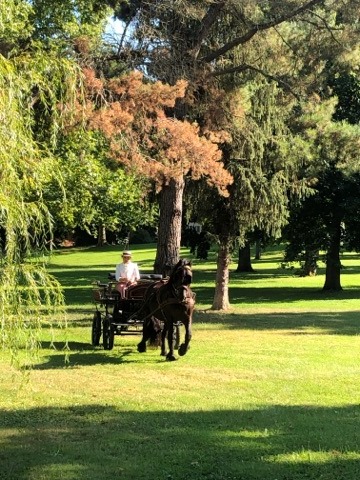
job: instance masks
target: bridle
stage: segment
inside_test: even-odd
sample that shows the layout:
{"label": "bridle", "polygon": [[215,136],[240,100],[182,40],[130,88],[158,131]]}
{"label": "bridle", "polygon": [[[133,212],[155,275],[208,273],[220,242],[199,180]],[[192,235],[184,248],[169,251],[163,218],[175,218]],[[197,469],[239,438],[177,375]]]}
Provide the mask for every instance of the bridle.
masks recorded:
{"label": "bridle", "polygon": [[189,265],[181,265],[183,266],[179,266],[175,273],[174,272],[173,277],[176,277],[177,272],[181,269],[182,270],[182,274],[178,281],[174,280],[170,281],[174,289],[177,290],[181,287],[190,285],[192,280],[192,273],[191,266]]}

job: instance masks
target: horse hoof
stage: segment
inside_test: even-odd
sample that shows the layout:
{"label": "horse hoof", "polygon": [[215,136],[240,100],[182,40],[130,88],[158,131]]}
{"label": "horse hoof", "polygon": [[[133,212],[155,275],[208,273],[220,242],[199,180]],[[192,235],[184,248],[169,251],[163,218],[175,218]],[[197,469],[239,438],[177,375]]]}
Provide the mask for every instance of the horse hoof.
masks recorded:
{"label": "horse hoof", "polygon": [[167,355],[166,358],[167,361],[176,361],[176,357],[173,355]]}
{"label": "horse hoof", "polygon": [[146,344],[140,343],[137,345],[137,349],[139,353],[143,353],[146,352]]}
{"label": "horse hoof", "polygon": [[178,352],[180,356],[184,356],[186,353],[189,347],[185,347],[187,346],[185,344],[181,344],[183,345],[180,345]]}

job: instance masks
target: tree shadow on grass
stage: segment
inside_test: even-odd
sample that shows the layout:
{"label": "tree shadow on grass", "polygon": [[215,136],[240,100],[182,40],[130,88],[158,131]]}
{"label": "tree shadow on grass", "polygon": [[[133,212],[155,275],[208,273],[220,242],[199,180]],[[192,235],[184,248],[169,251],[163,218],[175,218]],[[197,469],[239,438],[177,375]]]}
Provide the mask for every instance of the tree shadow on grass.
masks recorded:
{"label": "tree shadow on grass", "polygon": [[1,480],[26,480],[38,478],[56,480],[90,480],[123,478],[129,480],[263,480],[267,479],[288,480],[357,480],[360,469],[359,433],[360,429],[360,408],[354,405],[344,407],[288,406],[274,405],[267,408],[251,409],[203,411],[166,411],[146,412],[130,411],[100,404],[54,408],[31,408],[13,411],[0,409],[0,435],[2,446],[0,452]]}
{"label": "tree shadow on grass", "polygon": [[224,314],[209,310],[205,312],[195,312],[194,320],[194,324],[201,323],[210,325],[220,323],[222,328],[238,330],[287,330],[293,334],[313,334],[315,329],[317,334],[332,335],[360,335],[360,311],[344,312],[312,312],[290,313],[288,312],[282,313],[240,314],[239,313],[233,314],[228,313]]}
{"label": "tree shadow on grass", "polygon": [[269,303],[281,303],[285,305],[289,303],[306,300],[311,301],[338,300],[340,301],[345,300],[360,299],[360,290],[358,287],[345,289],[340,291],[325,291],[321,289],[317,289],[312,287],[304,288],[294,288],[281,286],[277,288],[265,287],[260,288],[242,287],[232,287],[230,292],[231,300],[234,304],[241,304],[243,302],[256,304],[260,303],[264,304]]}
{"label": "tree shadow on grass", "polygon": [[[341,291],[334,291],[329,292],[318,289],[312,287],[302,288],[280,286],[275,288],[269,287],[254,288],[246,286],[231,286],[229,290],[230,304],[240,306],[245,303],[257,306],[260,304],[264,306],[267,304],[276,304],[285,306],[300,301],[310,301],[339,300],[337,301],[360,299],[360,290],[358,287],[350,288],[349,287]],[[213,300],[214,291],[214,287],[193,287],[196,294],[196,299],[198,303],[211,304]]]}
{"label": "tree shadow on grass", "polygon": [[[353,336],[360,335],[360,312],[316,312],[287,313],[235,314],[224,314],[213,311],[202,312],[197,310],[194,315],[194,322],[193,335],[196,339],[196,330],[198,325],[202,328],[213,325],[220,325],[220,329],[237,330],[270,331],[282,331],[286,335],[343,335]],[[136,345],[140,339],[140,335],[135,334],[127,335],[123,334],[115,336],[115,342],[114,349],[110,351],[104,350],[100,339],[100,346],[94,348],[90,343],[73,341],[66,342],[42,342],[42,348],[49,351],[46,362],[36,365],[34,369],[51,369],[102,364],[115,364],[138,362]],[[147,357],[147,362],[163,362],[164,358]],[[128,338],[136,339],[128,342]],[[68,355],[68,363],[66,363],[66,355]],[[135,353],[134,360],[130,357]],[[216,329],[215,334],[220,334]],[[89,337],[91,331],[89,326]]]}
{"label": "tree shadow on grass", "polygon": [[81,366],[89,366],[110,364],[117,365],[125,363],[132,363],[136,361],[129,357],[136,352],[136,345],[132,348],[127,347],[119,348],[115,348],[112,351],[104,350],[102,346],[94,347],[89,344],[78,342],[69,342],[66,344],[63,342],[42,342],[42,349],[49,349],[49,353],[46,357],[46,361],[31,367],[35,370],[47,370],[69,368],[77,368]]}
{"label": "tree shadow on grass", "polygon": [[[297,287],[289,288],[282,286],[275,288],[264,287],[258,288],[248,286],[254,282],[259,282],[273,278],[277,279],[281,278],[285,279],[290,277],[289,273],[280,272],[275,269],[272,271],[268,270],[251,274],[240,274],[232,273],[232,279],[236,281],[236,285],[231,281],[229,286],[230,300],[233,304],[245,302],[254,304],[263,303],[273,303],[292,302],[302,300],[320,300],[337,298],[342,299],[360,298],[360,288],[347,288],[339,292],[328,292],[322,291],[323,282],[319,288],[309,287]],[[108,275],[111,270],[107,269],[102,272],[92,266],[88,268],[81,268],[77,267],[64,267],[63,271],[54,272],[55,277],[59,280],[64,290],[66,304],[71,307],[85,305],[93,301],[93,287],[92,282],[99,281],[106,284],[109,280]],[[193,287],[197,295],[198,302],[206,304],[212,303],[214,294],[214,285],[215,273],[212,269],[199,272],[198,278],[199,282],[208,284],[208,286],[197,286],[195,282]],[[348,273],[357,273],[356,269],[349,269]],[[195,273],[195,281],[197,277]]]}
{"label": "tree shadow on grass", "polygon": [[71,341],[66,342],[54,341],[55,342],[47,341],[42,341],[41,344],[41,348],[43,349],[47,349],[51,350],[52,349],[56,351],[68,350],[73,351],[94,351],[95,347],[88,343],[83,342]]}

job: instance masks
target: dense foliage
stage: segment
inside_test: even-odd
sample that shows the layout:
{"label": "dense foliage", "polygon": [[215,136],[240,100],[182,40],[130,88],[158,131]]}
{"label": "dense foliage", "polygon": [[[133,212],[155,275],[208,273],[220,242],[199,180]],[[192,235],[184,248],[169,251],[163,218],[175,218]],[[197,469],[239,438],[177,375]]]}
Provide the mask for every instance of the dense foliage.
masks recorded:
{"label": "dense foliage", "polygon": [[[359,166],[360,128],[359,124],[333,121],[339,108],[343,112],[343,105],[341,101],[335,108],[334,101],[322,103],[312,111],[308,111],[302,118],[302,126],[304,130],[304,137],[308,138],[311,148],[313,160],[308,167],[308,175],[313,177],[313,187],[311,196],[295,203],[292,208],[290,218],[283,237],[289,242],[285,256],[286,261],[299,261],[304,275],[316,272],[317,263],[320,258],[326,263],[326,273],[325,290],[341,290],[340,278],[341,268],[340,256],[342,248],[359,250],[359,231],[357,218],[360,204],[359,189]],[[352,115],[351,105],[349,105],[349,114]],[[321,258],[319,252],[324,252]]]}
{"label": "dense foliage", "polygon": [[[46,199],[46,193],[50,184],[56,186],[60,199],[64,187],[61,166],[55,155],[58,134],[64,127],[78,96],[81,74],[72,48],[72,39],[84,29],[90,29],[99,22],[99,17],[89,22],[81,21],[82,4],[63,3],[53,23],[47,20],[53,5],[49,2],[8,1],[0,3],[0,141],[2,146],[0,154],[0,227],[1,239],[0,262],[0,326],[1,344],[9,348],[17,359],[19,350],[32,351],[37,349],[39,329],[46,313],[51,313],[64,304],[61,287],[54,277],[47,272],[45,260],[52,243],[53,220]],[[68,105],[68,111],[64,112],[60,105]]]}
{"label": "dense foliage", "polygon": [[134,231],[138,225],[151,224],[156,216],[156,207],[148,201],[149,181],[145,178],[130,172],[126,172],[111,158],[109,145],[106,139],[97,132],[79,127],[72,130],[62,137],[58,143],[56,154],[60,165],[63,182],[62,189],[65,195],[63,196],[58,184],[53,181],[48,185],[46,192],[46,202],[52,215],[55,226],[55,235],[58,241],[64,239],[71,239],[73,232],[77,229],[83,230],[93,237],[98,239],[98,245],[106,242],[106,232]]}

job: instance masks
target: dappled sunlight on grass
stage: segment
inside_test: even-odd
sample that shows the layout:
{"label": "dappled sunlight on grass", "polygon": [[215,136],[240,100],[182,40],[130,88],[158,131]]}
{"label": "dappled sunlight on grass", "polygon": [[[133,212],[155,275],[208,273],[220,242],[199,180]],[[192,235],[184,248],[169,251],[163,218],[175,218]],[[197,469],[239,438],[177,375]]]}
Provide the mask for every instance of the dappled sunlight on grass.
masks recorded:
{"label": "dappled sunlight on grass", "polygon": [[[282,246],[275,246],[262,254],[262,259],[253,262],[254,273],[236,273],[236,263],[231,264],[229,291],[231,306],[234,310],[255,309],[297,309],[326,310],[359,309],[357,303],[360,296],[360,261],[357,255],[344,253],[342,261],[345,265],[341,280],[344,290],[339,292],[322,292],[324,282],[324,268],[319,268],[319,274],[314,277],[298,277],[293,269],[280,269]],[[107,282],[109,273],[114,271],[116,262],[118,263],[122,247],[112,246],[62,250],[55,253],[50,262],[50,270],[59,280],[64,287],[67,304],[78,309],[91,303],[91,283],[97,280]],[[208,309],[212,304],[215,288],[216,254],[212,250],[207,261],[197,259],[190,255],[188,249],[182,248],[181,255],[192,260],[194,273],[193,288],[197,296],[197,309]],[[155,245],[136,245],[132,247],[135,262],[139,262],[140,270],[144,273],[152,272],[156,252]]]}
{"label": "dappled sunlight on grass", "polygon": [[[98,279],[104,282],[118,260],[121,249],[117,245],[103,248],[73,249],[56,253],[49,266],[64,286],[67,303],[68,329],[63,329],[46,324],[42,330],[41,347],[32,369],[19,372],[9,365],[9,352],[0,352],[0,478],[7,480],[93,480],[110,478],[132,480],[308,480],[354,480],[358,478],[360,457],[359,442],[360,420],[359,398],[360,356],[360,263],[355,255],[349,256],[342,280],[344,290],[335,294],[321,292],[323,277],[301,278],[288,271],[279,269],[280,250],[275,248],[256,263],[256,274],[231,273],[230,290],[231,308],[226,312],[210,310],[214,291],[215,269],[215,253],[211,252],[209,261],[194,260],[194,288],[197,298],[190,351],[175,362],[166,362],[157,348],[142,354],[136,351],[140,335],[116,335],[114,348],[110,351],[91,346],[91,326],[95,308],[92,298],[91,280]],[[143,268],[151,270],[155,252],[154,246],[137,246],[132,249]]]}
{"label": "dappled sunlight on grass", "polygon": [[320,465],[333,462],[360,461],[360,452],[356,451],[340,451],[336,450],[326,451],[302,450],[298,452],[294,452],[272,456],[266,459],[266,461],[273,462],[277,462],[286,464],[290,463],[291,464],[303,464],[316,463]]}
{"label": "dappled sunlight on grass", "polygon": [[[3,473],[8,472],[11,459],[21,458],[21,462],[12,463],[12,478],[34,480],[38,478],[60,478],[57,472],[61,471],[61,478],[85,480],[103,478],[110,478],[110,473],[131,480],[142,479],[157,480],[164,477],[158,471],[165,472],[164,478],[178,478],[182,480],[200,478],[223,480],[244,478],[259,479],[276,478],[301,480],[305,478],[316,480],[320,478],[349,480],[357,478],[359,454],[357,441],[358,407],[349,405],[338,409],[304,406],[300,408],[275,405],[270,408],[259,408],[206,410],[201,408],[192,412],[162,410],[157,412],[143,411],[99,403],[85,404],[68,407],[35,407],[13,411],[0,410],[1,433],[4,439]],[[158,452],[168,453],[159,457]],[[40,449],[43,456],[36,455]],[[321,422],[312,424],[318,418]]]}

